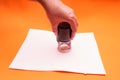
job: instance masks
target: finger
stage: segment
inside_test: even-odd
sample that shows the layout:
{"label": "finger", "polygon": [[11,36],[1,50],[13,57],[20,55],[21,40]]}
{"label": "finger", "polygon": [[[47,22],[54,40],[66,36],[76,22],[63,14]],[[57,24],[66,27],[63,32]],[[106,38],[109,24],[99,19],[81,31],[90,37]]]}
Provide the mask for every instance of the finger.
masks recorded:
{"label": "finger", "polygon": [[78,24],[76,16],[73,14],[71,16],[71,22],[72,34],[71,39],[73,39],[74,38],[77,31]]}
{"label": "finger", "polygon": [[71,14],[70,17],[71,24],[74,26],[72,26],[75,30],[73,31],[77,31],[78,23],[75,15],[73,14]]}
{"label": "finger", "polygon": [[77,31],[77,25],[78,25],[75,19],[73,19],[68,23],[70,23],[72,31],[71,39],[73,39],[74,38]]}
{"label": "finger", "polygon": [[76,32],[72,32],[71,39],[72,41],[75,36]]}

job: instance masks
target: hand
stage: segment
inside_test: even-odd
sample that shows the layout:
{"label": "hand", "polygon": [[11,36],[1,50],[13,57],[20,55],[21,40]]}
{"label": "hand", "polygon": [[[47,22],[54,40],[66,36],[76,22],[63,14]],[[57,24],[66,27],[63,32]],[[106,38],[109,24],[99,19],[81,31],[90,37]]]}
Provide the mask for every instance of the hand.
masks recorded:
{"label": "hand", "polygon": [[72,33],[71,39],[73,39],[76,33],[78,24],[77,21],[76,17],[74,13],[73,9],[64,4],[59,0],[42,0],[44,1],[40,3],[42,3],[44,8],[45,8],[49,21],[50,20],[52,27],[52,29],[56,36],[57,36],[58,32],[57,30],[58,26],[59,23],[63,22],[67,22],[71,25]]}

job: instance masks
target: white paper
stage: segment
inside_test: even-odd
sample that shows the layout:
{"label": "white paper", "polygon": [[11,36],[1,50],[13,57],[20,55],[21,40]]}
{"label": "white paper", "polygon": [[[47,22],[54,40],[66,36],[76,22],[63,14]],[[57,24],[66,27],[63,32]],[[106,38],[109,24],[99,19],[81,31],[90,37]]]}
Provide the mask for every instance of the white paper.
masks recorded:
{"label": "white paper", "polygon": [[52,32],[48,31],[34,29],[30,29],[24,42],[23,43],[16,56],[10,65],[9,68],[16,69],[28,70],[43,71],[65,71],[81,73],[96,74],[106,74],[98,49],[93,33],[77,33],[74,39],[73,41],[72,39],[72,44],[71,46],[72,48],[70,52],[65,54],[61,53],[57,50],[58,43],[57,43],[55,35]]}

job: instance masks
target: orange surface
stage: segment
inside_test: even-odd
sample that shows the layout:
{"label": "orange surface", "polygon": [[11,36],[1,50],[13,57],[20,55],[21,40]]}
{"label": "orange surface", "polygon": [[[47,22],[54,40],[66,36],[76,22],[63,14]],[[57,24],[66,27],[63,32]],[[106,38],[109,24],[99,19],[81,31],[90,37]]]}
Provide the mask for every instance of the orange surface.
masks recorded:
{"label": "orange surface", "polygon": [[119,59],[120,53],[120,5],[120,1],[118,0],[63,0],[66,4],[73,8],[76,14],[79,23],[78,32],[94,32],[98,45],[101,57],[102,57],[103,63],[107,73],[105,76],[97,75],[90,75],[78,74],[63,72],[36,72],[32,71],[12,70],[8,68],[8,67],[12,61],[23,42],[26,36],[29,29],[30,28],[35,28],[40,29],[51,30],[51,27],[44,10],[40,4],[34,1],[16,0],[0,0],[0,80],[120,80],[119,74],[120,70],[120,57]]}

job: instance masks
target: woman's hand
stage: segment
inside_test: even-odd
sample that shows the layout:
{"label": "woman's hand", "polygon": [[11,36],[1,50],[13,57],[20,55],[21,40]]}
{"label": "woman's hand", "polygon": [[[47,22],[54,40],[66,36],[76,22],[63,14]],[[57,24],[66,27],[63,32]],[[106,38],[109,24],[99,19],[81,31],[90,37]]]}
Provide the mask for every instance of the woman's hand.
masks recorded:
{"label": "woman's hand", "polygon": [[73,39],[76,33],[78,24],[77,21],[76,17],[72,8],[68,7],[68,6],[61,2],[61,0],[39,0],[39,1],[43,6],[45,9],[49,20],[50,20],[52,27],[52,29],[56,36],[57,36],[58,30],[57,32],[58,28],[57,30],[58,26],[58,24],[62,22],[67,22],[71,25],[72,33],[71,39]]}

